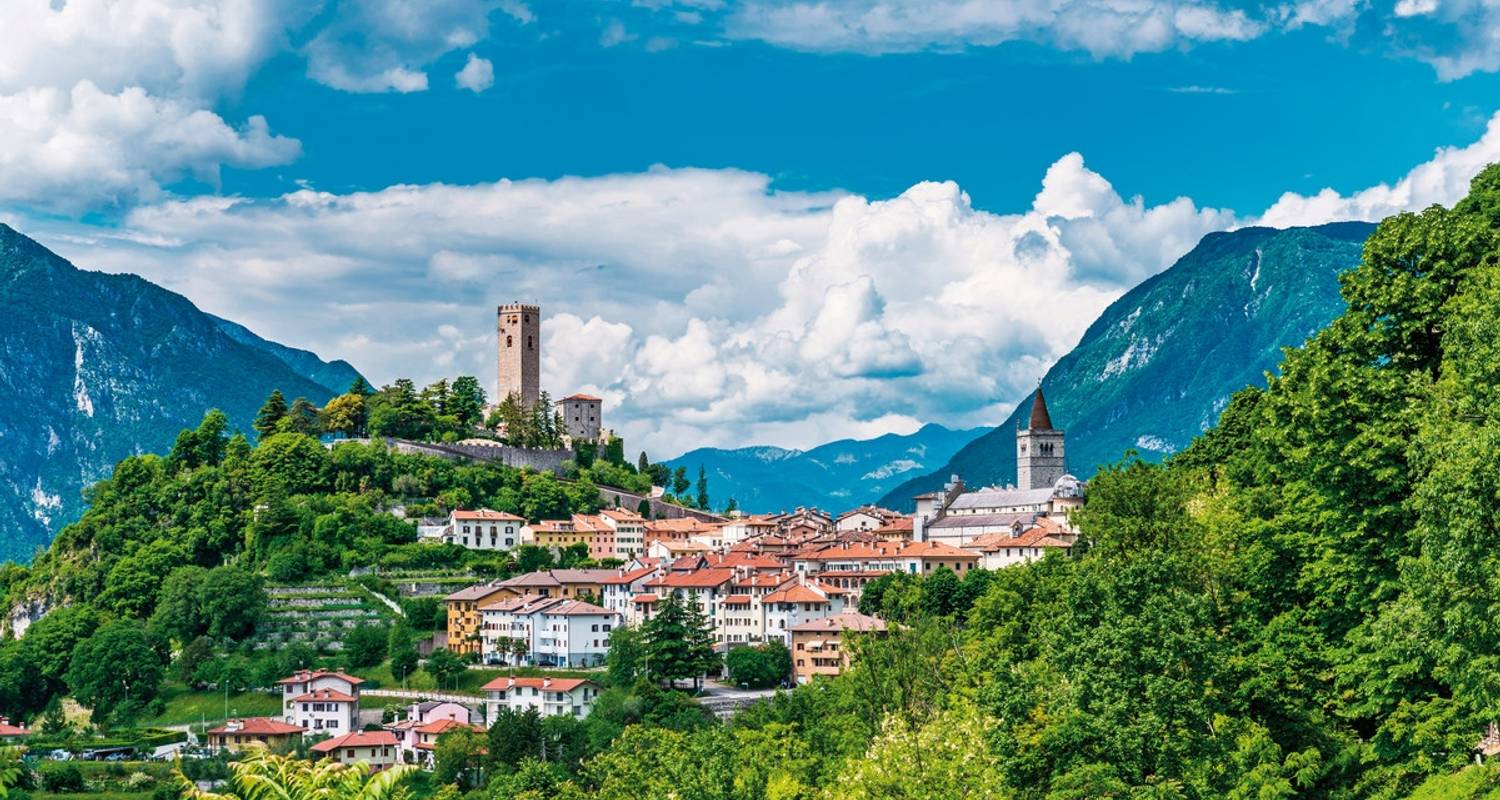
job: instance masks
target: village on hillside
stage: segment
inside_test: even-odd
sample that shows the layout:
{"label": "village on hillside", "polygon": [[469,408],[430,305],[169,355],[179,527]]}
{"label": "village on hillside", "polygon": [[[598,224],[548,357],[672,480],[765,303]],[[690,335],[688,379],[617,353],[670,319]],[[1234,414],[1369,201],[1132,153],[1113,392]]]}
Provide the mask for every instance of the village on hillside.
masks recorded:
{"label": "village on hillside", "polygon": [[[1066,472],[1065,433],[1054,426],[1040,388],[1032,397],[1028,424],[1016,430],[1017,485],[969,487],[956,475],[939,491],[917,496],[911,515],[869,505],[834,512],[804,507],[767,513],[693,507],[657,484],[649,492],[599,485],[598,512],[533,519],[480,505],[450,508],[445,516],[408,518],[401,506],[390,509],[404,524],[416,526],[416,543],[499,558],[544,552],[544,568],[477,582],[461,571],[357,568],[353,587],[287,584],[268,587],[271,621],[256,632],[256,648],[316,644],[336,652],[353,653],[352,632],[385,611],[433,602],[446,624],[416,645],[421,659],[401,666],[390,686],[336,667],[298,668],[274,682],[279,710],[255,716],[232,714],[225,695],[224,718],[158,744],[156,755],[185,752],[232,754],[263,747],[382,769],[402,763],[433,770],[439,739],[453,732],[484,734],[489,726],[524,715],[586,719],[605,688],[604,674],[621,648],[662,640],[682,665],[667,678],[692,680],[704,709],[723,719],[784,689],[839,675],[849,666],[854,637],[883,635],[891,627],[865,595],[902,577],[962,581],[970,574],[1072,553],[1079,536],[1070,516],[1084,501],[1084,483]],[[540,382],[540,308],[512,303],[497,308],[497,398],[469,439],[441,442],[382,438],[393,451],[563,475],[581,448],[620,448],[604,422],[602,399],[578,392],[550,404]],[[559,446],[530,447],[506,442],[506,420],[551,416],[561,433]],[[450,680],[451,688],[407,689],[406,679],[420,670],[441,676],[483,670],[484,682]],[[36,732],[0,720],[0,739],[24,742]],[[21,635],[34,618],[12,616],[12,634]],[[108,748],[91,748],[84,757],[107,757]],[[324,441],[335,449],[345,438]]]}

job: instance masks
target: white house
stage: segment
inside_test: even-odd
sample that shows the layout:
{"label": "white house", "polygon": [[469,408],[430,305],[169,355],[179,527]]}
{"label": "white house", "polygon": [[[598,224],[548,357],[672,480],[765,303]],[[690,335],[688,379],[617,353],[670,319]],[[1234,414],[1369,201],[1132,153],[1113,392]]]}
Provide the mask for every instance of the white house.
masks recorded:
{"label": "white house", "polygon": [[606,608],[578,600],[561,600],[536,609],[535,644],[531,652],[531,663],[546,666],[589,667],[602,665],[608,649],[610,632],[622,622],[622,616]]}
{"label": "white house", "polygon": [[899,513],[886,509],[874,506],[866,505],[843,513],[835,520],[834,525],[835,530],[844,531],[874,531],[882,528],[902,517]]}
{"label": "white house", "polygon": [[964,548],[980,554],[980,566],[985,569],[998,569],[1015,564],[1038,560],[1053,552],[1070,555],[1077,536],[1066,529],[1056,519],[1040,518],[1029,527],[1018,522],[1010,528],[977,536]]}
{"label": "white house", "polygon": [[347,764],[363,762],[373,771],[381,771],[397,763],[398,749],[396,737],[388,731],[356,731],[338,736],[315,744],[310,748],[313,752],[337,762]]}
{"label": "white house", "polygon": [[508,551],[521,544],[521,529],[525,524],[525,519],[512,514],[486,509],[471,510],[454,510],[450,514],[442,540],[448,544],[455,544],[472,550],[491,550]]}
{"label": "white house", "polygon": [[[610,632],[622,623],[623,615],[592,603],[566,598],[526,595],[521,597],[504,599],[481,608],[481,653],[487,663],[525,663],[549,666],[587,667],[601,664],[607,651]],[[512,650],[511,641],[524,642],[524,655],[517,656]]]}
{"label": "white house", "polygon": [[766,595],[761,602],[765,617],[765,637],[779,639],[791,649],[791,632],[796,625],[838,614],[844,610],[846,593],[817,583],[799,578]]}
{"label": "white house", "polygon": [[599,687],[587,679],[538,677],[501,677],[493,680],[481,687],[486,694],[487,719],[492,722],[503,706],[519,712],[535,708],[541,716],[569,715],[577,718],[584,718],[589,714],[599,693]]}
{"label": "white house", "polygon": [[623,559],[631,559],[644,555],[646,549],[645,540],[645,520],[639,515],[624,509],[606,509],[599,512],[598,517],[614,530],[614,556]]}
{"label": "white house", "polygon": [[628,618],[632,599],[643,592],[645,583],[653,578],[657,573],[657,568],[653,566],[644,566],[634,569],[626,568],[615,576],[601,580],[602,589],[600,598],[602,607]]}
{"label": "white house", "polygon": [[358,730],[359,688],[364,680],[341,672],[321,670],[302,670],[278,681],[283,697],[283,722],[300,726],[311,735],[326,732],[337,735]]}

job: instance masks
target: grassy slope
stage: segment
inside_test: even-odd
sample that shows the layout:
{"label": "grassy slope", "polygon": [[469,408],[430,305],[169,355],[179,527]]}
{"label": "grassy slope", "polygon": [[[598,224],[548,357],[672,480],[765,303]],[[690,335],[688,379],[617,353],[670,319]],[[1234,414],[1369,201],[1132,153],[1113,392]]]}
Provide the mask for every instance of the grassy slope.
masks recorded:
{"label": "grassy slope", "polygon": [[[205,719],[210,723],[224,720],[225,696],[220,692],[191,690],[179,684],[164,685],[161,695],[167,705],[162,714],[142,721],[142,725],[157,726],[196,724]],[[229,693],[228,704],[231,715],[240,717],[277,715],[281,709],[280,698],[275,694],[259,692]]]}

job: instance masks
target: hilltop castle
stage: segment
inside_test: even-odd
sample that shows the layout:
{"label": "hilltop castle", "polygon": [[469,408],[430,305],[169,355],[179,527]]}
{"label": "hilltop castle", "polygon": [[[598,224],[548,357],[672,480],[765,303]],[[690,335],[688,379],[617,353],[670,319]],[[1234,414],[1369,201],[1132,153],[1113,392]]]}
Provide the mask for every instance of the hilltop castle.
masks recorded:
{"label": "hilltop castle", "polygon": [[[533,406],[540,400],[540,357],[541,347],[540,324],[541,313],[539,305],[510,303],[497,306],[496,319],[497,341],[497,378],[495,402],[499,403],[514,394],[527,409]],[[602,398],[576,393],[556,402],[557,410],[562,417],[567,436],[575,441],[601,441],[605,432],[602,425]]]}

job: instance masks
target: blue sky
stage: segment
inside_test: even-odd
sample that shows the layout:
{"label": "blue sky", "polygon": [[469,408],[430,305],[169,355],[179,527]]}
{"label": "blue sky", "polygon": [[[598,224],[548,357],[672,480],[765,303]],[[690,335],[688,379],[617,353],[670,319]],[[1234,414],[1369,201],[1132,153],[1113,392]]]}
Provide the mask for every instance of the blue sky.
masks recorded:
{"label": "blue sky", "polygon": [[12,0],[0,5],[0,216],[86,267],[141,274],[269,337],[351,361],[377,382],[470,373],[492,380],[493,305],[520,297],[546,306],[544,380],[556,395],[583,389],[605,396],[608,422],[659,457],[704,444],[810,446],[830,438],[912,430],[923,422],[996,423],[1111,299],[1184,254],[1204,233],[1247,224],[1289,225],[1381,216],[1459,197],[1470,175],[1500,155],[1500,13],[1477,0],[1313,0],[1262,5],[1126,0],[746,0],[526,3],[516,0]]}

